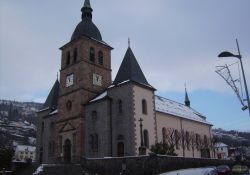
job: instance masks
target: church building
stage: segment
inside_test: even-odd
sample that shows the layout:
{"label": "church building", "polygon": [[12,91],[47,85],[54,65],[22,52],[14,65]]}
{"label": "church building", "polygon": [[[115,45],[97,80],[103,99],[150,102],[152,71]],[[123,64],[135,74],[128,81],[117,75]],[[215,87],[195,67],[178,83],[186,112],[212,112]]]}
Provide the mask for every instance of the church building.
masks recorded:
{"label": "church building", "polygon": [[103,40],[100,32],[92,20],[92,10],[89,0],[85,0],[82,10],[82,20],[76,27],[73,33],[70,41],[60,48],[62,52],[60,75],[60,80],[56,80],[42,108],[38,113],[37,146],[37,161],[41,163],[72,162],[79,162],[82,157],[100,158],[107,157],[135,156],[149,154],[151,146],[157,143],[165,143],[173,146],[178,156],[189,157],[213,157],[212,148],[212,137],[211,130],[212,124],[208,122],[204,116],[191,108],[187,92],[185,90],[185,105],[154,94],[156,90],[147,80],[130,46],[128,47],[115,79],[112,82],[111,71],[111,50],[114,49]]}

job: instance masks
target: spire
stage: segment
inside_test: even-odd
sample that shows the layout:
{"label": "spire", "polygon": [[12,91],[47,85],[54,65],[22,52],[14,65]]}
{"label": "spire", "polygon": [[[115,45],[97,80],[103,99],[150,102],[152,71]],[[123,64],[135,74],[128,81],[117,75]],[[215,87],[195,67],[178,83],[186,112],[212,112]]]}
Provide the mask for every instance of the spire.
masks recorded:
{"label": "spire", "polygon": [[128,80],[142,84],[149,86],[151,86],[147,81],[136,59],[130,47],[128,47],[128,48],[125,55],[114,81],[113,84],[118,84],[127,80]]}
{"label": "spire", "polygon": [[92,9],[90,4],[90,0],[85,0],[84,5],[81,10],[82,12],[82,21],[84,18],[91,19],[92,19],[92,13],[93,9]]}
{"label": "spire", "polygon": [[54,84],[44,104],[43,105],[43,109],[45,108],[49,108],[51,110],[55,110],[57,107],[57,103],[59,92],[59,84],[60,84],[58,80],[59,79],[57,79]]}
{"label": "spire", "polygon": [[190,107],[190,101],[187,93],[186,84],[185,85],[185,105],[189,107]]}

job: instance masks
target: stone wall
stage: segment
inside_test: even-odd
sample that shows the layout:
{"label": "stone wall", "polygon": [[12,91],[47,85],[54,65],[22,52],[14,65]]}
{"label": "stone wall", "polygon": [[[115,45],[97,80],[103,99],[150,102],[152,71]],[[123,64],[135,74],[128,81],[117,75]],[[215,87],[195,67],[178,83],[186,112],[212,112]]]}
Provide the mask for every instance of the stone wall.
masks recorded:
{"label": "stone wall", "polygon": [[169,156],[153,155],[151,156],[128,157],[116,158],[108,158],[96,159],[82,158],[82,166],[90,172],[91,172],[103,175],[115,175],[120,173],[124,170],[126,170],[126,174],[147,175],[157,174],[173,170],[189,168],[201,167],[212,166],[216,166],[224,164],[231,166],[235,163],[230,160],[207,159],[197,158],[191,158],[175,157]]}

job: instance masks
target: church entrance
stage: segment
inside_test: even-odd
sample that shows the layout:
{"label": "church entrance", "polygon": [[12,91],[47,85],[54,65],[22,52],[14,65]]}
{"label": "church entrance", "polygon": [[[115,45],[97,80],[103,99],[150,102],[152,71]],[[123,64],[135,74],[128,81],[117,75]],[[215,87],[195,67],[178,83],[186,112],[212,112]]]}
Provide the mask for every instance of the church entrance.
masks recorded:
{"label": "church entrance", "polygon": [[124,143],[122,142],[118,142],[117,149],[117,156],[119,157],[123,157],[124,155]]}
{"label": "church entrance", "polygon": [[64,145],[64,162],[68,163],[71,162],[71,141],[68,139],[66,139]]}

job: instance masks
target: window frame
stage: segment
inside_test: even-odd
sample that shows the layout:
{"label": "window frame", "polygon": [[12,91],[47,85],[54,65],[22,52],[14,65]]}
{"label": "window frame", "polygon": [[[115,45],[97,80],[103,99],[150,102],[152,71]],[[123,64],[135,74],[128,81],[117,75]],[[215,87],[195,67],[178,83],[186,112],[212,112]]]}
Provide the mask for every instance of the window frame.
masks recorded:
{"label": "window frame", "polygon": [[145,114],[146,116],[147,112],[147,103],[146,99],[142,99],[142,114]]}
{"label": "window frame", "polygon": [[92,47],[90,47],[89,52],[89,60],[94,63],[95,63],[95,49]]}

